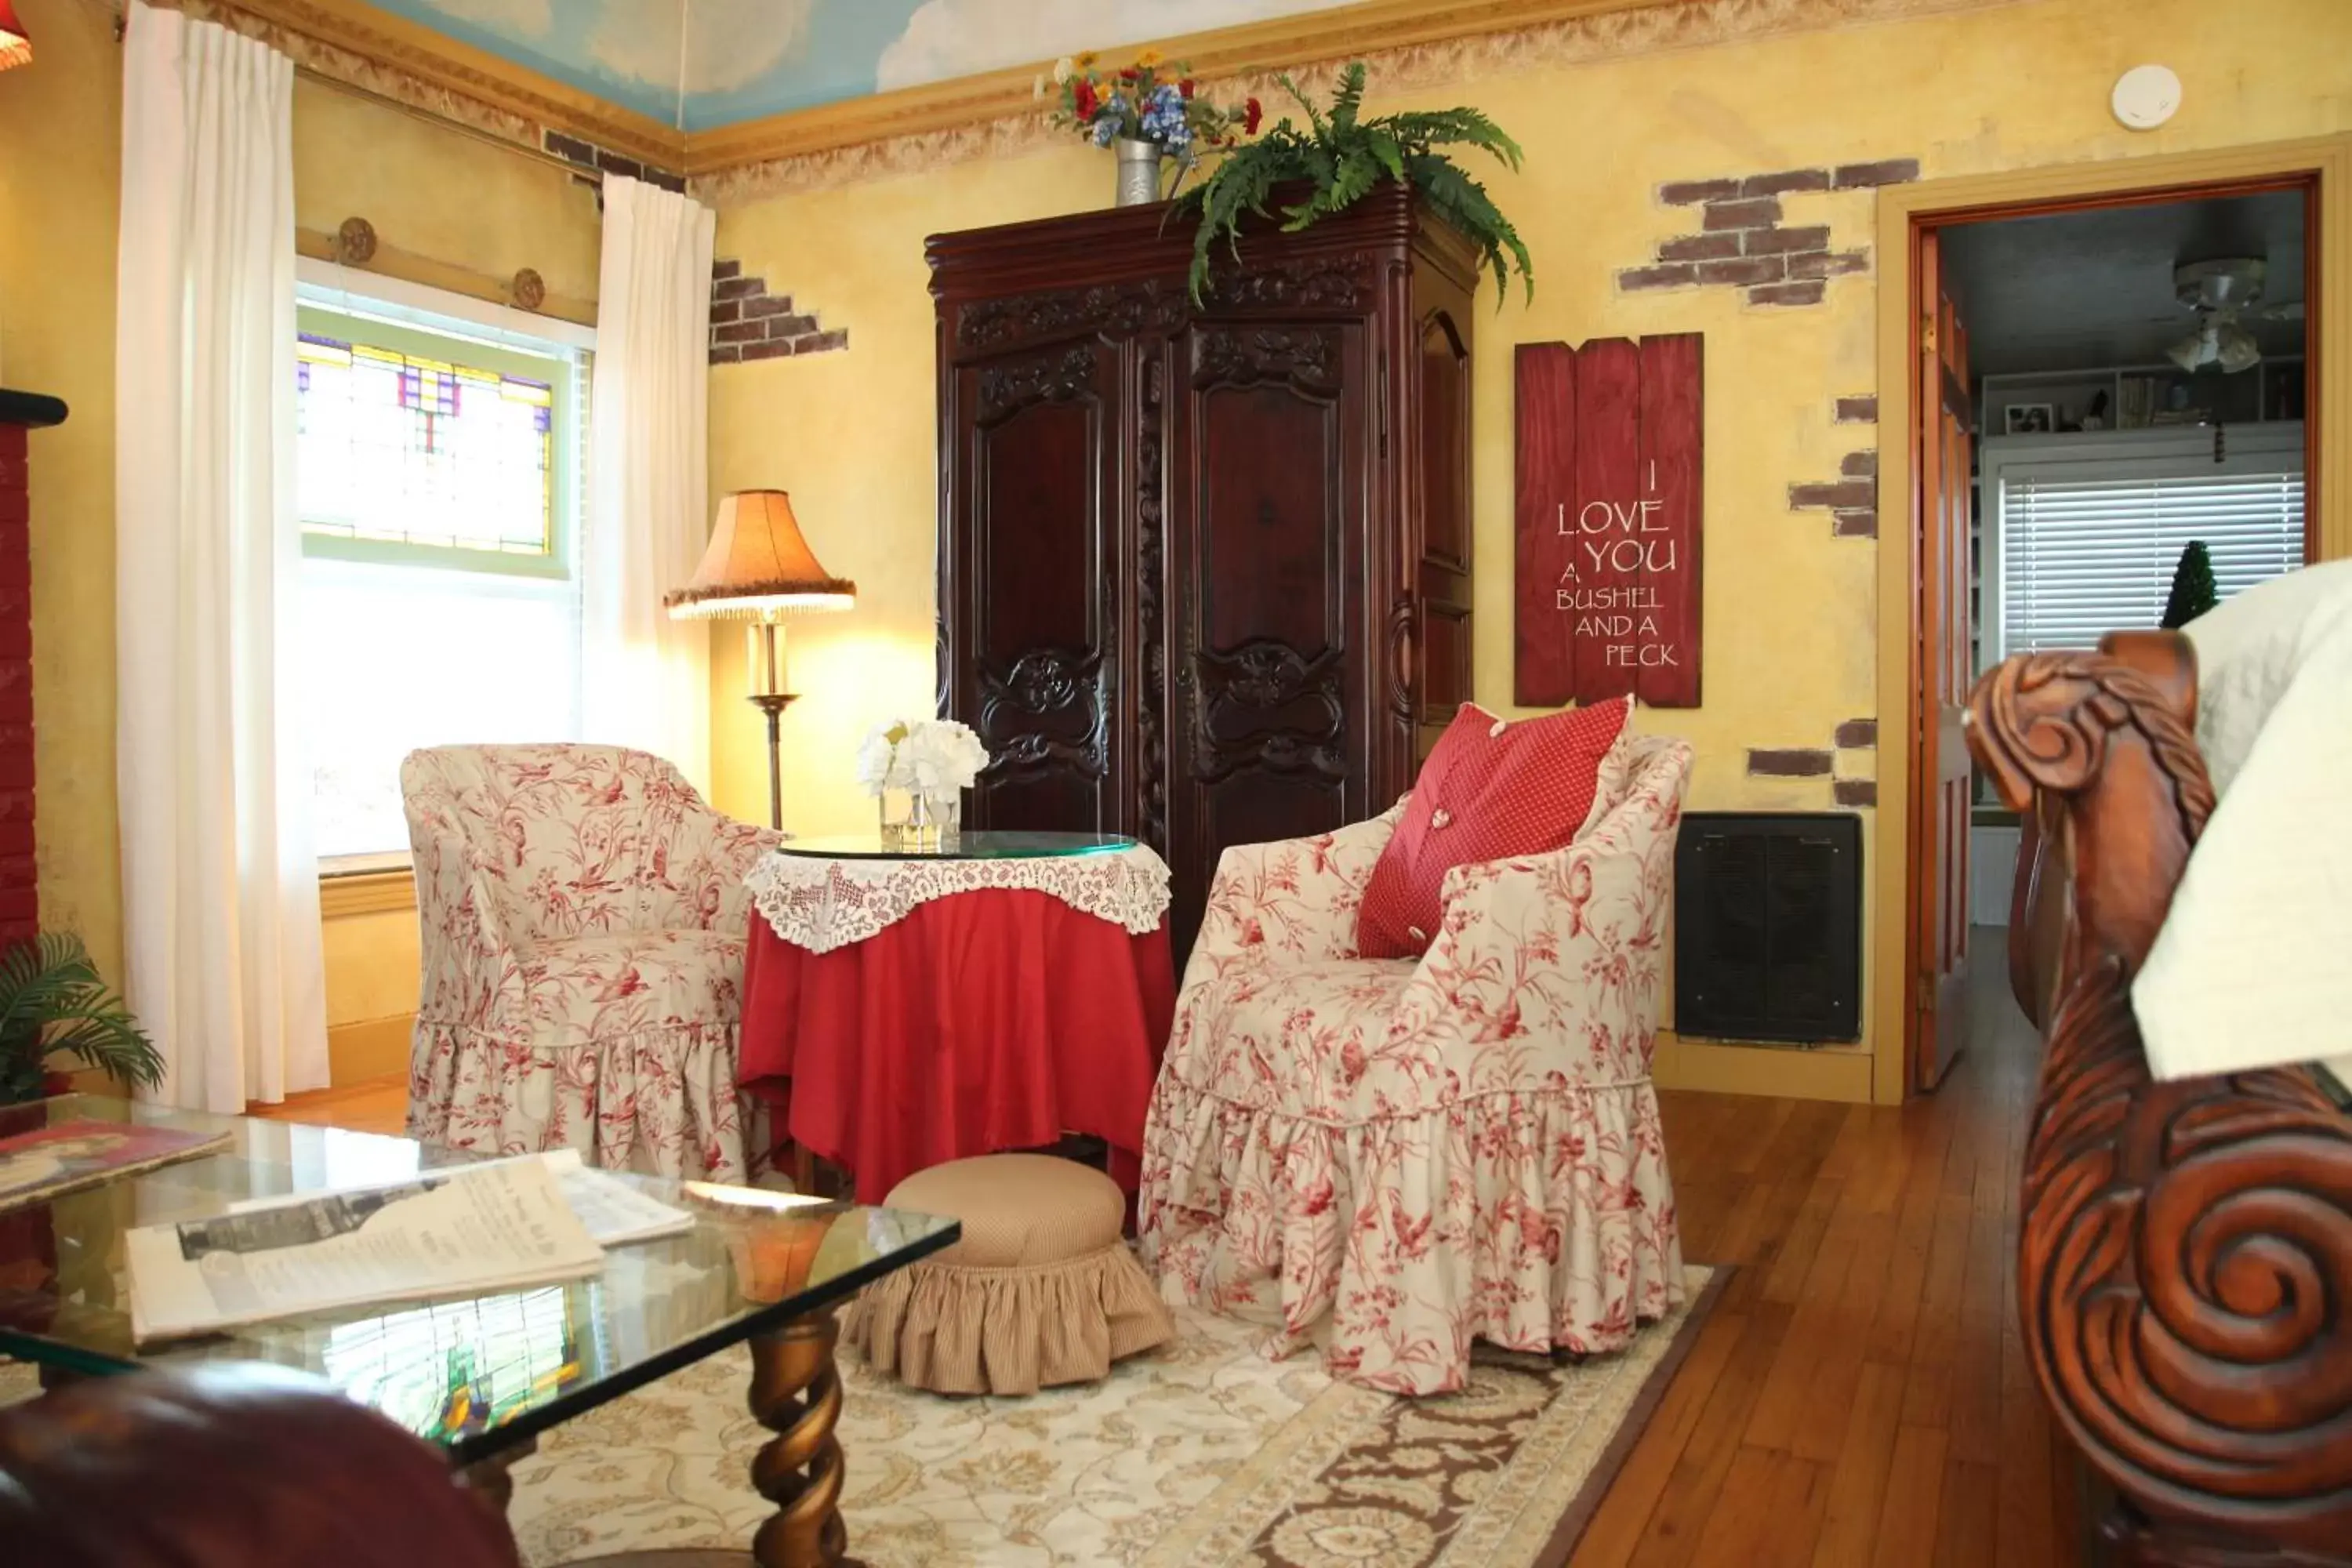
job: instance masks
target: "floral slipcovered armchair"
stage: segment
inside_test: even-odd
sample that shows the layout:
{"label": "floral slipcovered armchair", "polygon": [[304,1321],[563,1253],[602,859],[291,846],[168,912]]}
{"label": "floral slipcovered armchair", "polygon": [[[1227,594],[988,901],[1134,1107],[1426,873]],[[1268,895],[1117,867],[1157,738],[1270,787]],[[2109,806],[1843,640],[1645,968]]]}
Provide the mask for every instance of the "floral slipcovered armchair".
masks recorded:
{"label": "floral slipcovered armchair", "polygon": [[1430,1394],[1463,1387],[1475,1337],[1515,1350],[1612,1351],[1684,1299],[1678,1227],[1650,1071],[1671,895],[1673,854],[1692,752],[1680,741],[1628,736],[1603,763],[1593,824],[1565,850],[1454,868],[1444,880],[1444,925],[1421,960],[1356,957],[1357,906],[1401,810],[1318,837],[1225,850],[1190,961],[1147,1127],[1139,1216],[1144,1252],[1170,1297],[1277,1324],[1268,1353],[1294,1351],[1330,1315],[1327,1363],[1335,1375],[1396,1393]]}
{"label": "floral slipcovered armchair", "polygon": [[423,980],[410,1068],[408,1132],[430,1143],[497,1154],[572,1146],[596,1164],[737,1182],[747,1175],[735,1071],[748,910],[743,874],[781,836],[713,812],[670,763],[646,753],[611,746],[542,745],[434,747],[409,755],[401,778],[414,854],[423,950]]}

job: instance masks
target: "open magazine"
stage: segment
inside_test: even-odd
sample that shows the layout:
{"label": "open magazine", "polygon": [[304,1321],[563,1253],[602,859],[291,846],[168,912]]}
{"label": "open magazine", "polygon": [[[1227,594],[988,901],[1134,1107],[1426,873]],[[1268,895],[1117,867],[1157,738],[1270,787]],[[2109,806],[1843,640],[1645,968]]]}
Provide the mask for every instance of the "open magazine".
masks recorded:
{"label": "open magazine", "polygon": [[[563,1200],[600,1247],[610,1247],[681,1233],[693,1227],[692,1214],[655,1198],[618,1176],[587,1164],[576,1149],[564,1148],[511,1157],[508,1161],[541,1163],[554,1174]],[[238,1214],[314,1202],[323,1194],[314,1193],[246,1199],[230,1205],[228,1213]],[[413,1177],[372,1184],[370,1187],[406,1184]],[[365,1189],[343,1189],[337,1196]],[[482,1163],[460,1168],[478,1171]]]}
{"label": "open magazine", "polygon": [[583,1172],[572,1157],[572,1185],[595,1217],[593,1231],[567,1192],[563,1161],[530,1157],[431,1171],[390,1185],[245,1205],[215,1217],[140,1227],[125,1237],[134,1333],[142,1343],[339,1307],[528,1288],[598,1274],[604,1261],[598,1236],[629,1240],[689,1227],[692,1218],[600,1173]]}

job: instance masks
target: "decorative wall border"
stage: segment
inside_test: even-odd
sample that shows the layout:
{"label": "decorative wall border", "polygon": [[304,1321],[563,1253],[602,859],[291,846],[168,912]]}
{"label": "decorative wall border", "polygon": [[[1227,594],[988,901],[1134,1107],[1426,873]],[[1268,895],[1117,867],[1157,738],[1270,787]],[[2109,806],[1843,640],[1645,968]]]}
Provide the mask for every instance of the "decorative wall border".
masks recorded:
{"label": "decorative wall border", "polygon": [[525,150],[545,153],[552,132],[651,172],[683,178],[686,138],[676,129],[356,0],[147,0],[259,39],[289,57],[300,71],[425,113]]}
{"label": "decorative wall border", "polygon": [[[1472,79],[1504,72],[1779,37],[1835,26],[1954,14],[2020,4],[2022,0],[1370,0],[1335,9],[1166,40],[1156,47],[1192,64],[1198,78],[1267,97],[1276,71],[1307,72],[1362,58],[1383,93]],[[719,205],[1024,151],[1058,136],[1033,100],[1038,67],[1024,67],[862,99],[688,136],[687,164],[695,193]]]}
{"label": "decorative wall border", "polygon": [[[308,71],[543,154],[551,131],[657,174],[688,175],[698,196],[722,204],[1003,154],[1040,144],[1054,135],[1034,99],[1035,64],[826,105],[702,132],[682,132],[357,0],[154,0],[265,39]],[[1384,92],[1461,80],[1496,72],[1763,38],[1852,23],[1899,20],[2018,5],[2023,0],[1360,0],[1360,4],[1161,40],[1162,50],[1190,59],[1201,79],[1263,89],[1275,72],[1364,58]]]}

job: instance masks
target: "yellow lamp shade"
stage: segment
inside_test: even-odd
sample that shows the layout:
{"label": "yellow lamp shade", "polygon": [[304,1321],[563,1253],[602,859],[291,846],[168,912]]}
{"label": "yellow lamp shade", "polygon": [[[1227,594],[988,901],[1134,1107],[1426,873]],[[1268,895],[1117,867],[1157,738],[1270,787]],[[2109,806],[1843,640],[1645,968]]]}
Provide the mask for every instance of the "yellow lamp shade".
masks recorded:
{"label": "yellow lamp shade", "polygon": [[831,576],[815,558],[802,531],[785,491],[751,490],[729,495],[721,501],[707,549],[689,584],[664,596],[670,615],[677,618],[744,617],[769,621],[785,611],[847,610],[855,605],[855,584]]}

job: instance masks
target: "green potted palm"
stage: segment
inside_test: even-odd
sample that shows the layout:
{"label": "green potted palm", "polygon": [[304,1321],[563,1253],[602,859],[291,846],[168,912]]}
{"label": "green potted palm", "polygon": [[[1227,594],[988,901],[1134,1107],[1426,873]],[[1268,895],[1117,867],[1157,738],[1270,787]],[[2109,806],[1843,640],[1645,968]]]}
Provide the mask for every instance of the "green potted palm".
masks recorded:
{"label": "green potted palm", "polygon": [[0,951],[0,1106],[35,1100],[58,1089],[64,1074],[50,1068],[52,1059],[104,1071],[132,1087],[152,1088],[163,1081],[163,1058],[118,994],[104,983],[80,938],[71,933],[50,931]]}

